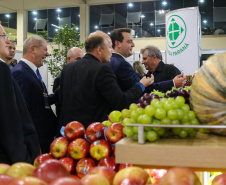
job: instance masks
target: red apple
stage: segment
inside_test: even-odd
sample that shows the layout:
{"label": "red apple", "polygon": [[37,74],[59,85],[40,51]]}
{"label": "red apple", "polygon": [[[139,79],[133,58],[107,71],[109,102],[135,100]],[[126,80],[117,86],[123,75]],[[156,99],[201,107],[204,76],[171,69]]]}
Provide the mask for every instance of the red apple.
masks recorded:
{"label": "red apple", "polygon": [[56,179],[56,178],[65,177],[70,177],[70,174],[63,164],[59,161],[54,159],[51,159],[44,162],[38,166],[37,166],[32,175],[34,177],[35,177],[39,178],[49,183]]}
{"label": "red apple", "polygon": [[81,182],[85,185],[110,185],[109,181],[103,176],[99,174],[92,174],[88,175],[85,175],[82,179],[81,177]]}
{"label": "red apple", "polygon": [[79,160],[76,166],[76,171],[77,175],[81,178],[89,172],[92,168],[96,166],[96,162],[93,159],[89,158],[83,158]]}
{"label": "red apple", "polygon": [[134,165],[127,163],[123,163],[119,165],[119,167],[118,171],[122,170],[123,169],[128,167],[132,167]]}
{"label": "red apple", "polygon": [[122,124],[118,123],[114,123],[112,124],[106,129],[106,133],[105,133],[107,140],[111,143],[115,143],[124,137],[123,131],[123,127]]}
{"label": "red apple", "polygon": [[87,175],[94,174],[98,174],[104,176],[107,180],[108,178],[109,183],[112,184],[114,177],[116,174],[116,173],[113,169],[103,166],[97,166],[93,168],[92,168]]}
{"label": "red apple", "polygon": [[149,183],[149,176],[147,172],[143,169],[138,167],[128,167],[123,169],[118,172],[117,173],[114,178],[113,183],[115,185],[130,185],[134,184],[139,185],[145,185]]}
{"label": "red apple", "polygon": [[161,185],[201,185],[200,181],[194,171],[189,168],[185,167],[173,167],[175,168],[170,168],[164,176],[159,180],[158,184]]}
{"label": "red apple", "polygon": [[213,179],[212,184],[213,185],[225,185],[226,183],[226,173],[224,173],[222,174],[217,176]]}
{"label": "red apple", "polygon": [[49,184],[44,181],[38,178],[29,176],[27,177],[22,177],[16,178],[11,181],[10,182],[8,185],[47,185]]}
{"label": "red apple", "polygon": [[4,174],[0,174],[0,185],[5,185],[10,184],[8,183],[14,179],[14,178],[8,175]]}
{"label": "red apple", "polygon": [[43,153],[45,154],[41,154],[36,157],[34,161],[34,166],[36,167],[40,164],[49,159],[53,159],[53,156],[52,155],[48,153]]}
{"label": "red apple", "polygon": [[90,145],[88,141],[82,138],[78,138],[74,140],[69,144],[68,148],[68,152],[70,156],[74,159],[78,160],[85,157],[89,154],[89,149]]}
{"label": "red apple", "polygon": [[73,121],[69,123],[65,126],[64,132],[65,136],[69,141],[73,140],[77,138],[83,138],[84,136],[85,130],[84,126],[79,122],[77,121]]}
{"label": "red apple", "polygon": [[98,166],[103,166],[113,169],[116,173],[118,171],[119,165],[120,164],[116,164],[115,161],[115,157],[106,157],[104,158],[103,158],[99,161]]}
{"label": "red apple", "polygon": [[62,137],[57,137],[59,138],[54,139],[50,146],[50,152],[53,157],[58,159],[59,158],[65,157],[67,154],[67,150],[69,143],[69,142],[66,138]]}
{"label": "red apple", "polygon": [[5,163],[0,163],[0,174],[6,174],[6,172],[10,167],[10,165]]}
{"label": "red apple", "polygon": [[73,178],[77,180],[81,180],[80,179],[77,175],[71,174],[71,178]]}
{"label": "red apple", "polygon": [[86,135],[87,139],[91,141],[92,142],[99,139],[104,139],[104,133],[105,125],[99,122],[93,122],[95,123],[91,123],[87,128],[86,131]]}
{"label": "red apple", "polygon": [[59,178],[51,182],[49,185],[83,185],[80,181],[70,177],[62,177],[60,178]]}
{"label": "red apple", "polygon": [[111,151],[110,145],[108,141],[104,140],[97,140],[93,142],[90,146],[89,152],[92,158],[96,160],[99,160],[105,157],[108,157],[110,155]]}
{"label": "red apple", "polygon": [[62,158],[59,160],[66,168],[70,173],[71,174],[75,172],[75,168],[76,164],[75,160],[70,157],[65,157],[63,158]]}

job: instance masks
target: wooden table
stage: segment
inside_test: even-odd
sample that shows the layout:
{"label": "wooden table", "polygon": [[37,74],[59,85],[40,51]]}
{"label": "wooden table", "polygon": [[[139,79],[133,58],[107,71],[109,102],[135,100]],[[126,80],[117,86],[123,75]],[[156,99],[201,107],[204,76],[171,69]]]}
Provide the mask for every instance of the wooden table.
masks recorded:
{"label": "wooden table", "polygon": [[161,139],[156,142],[147,142],[143,144],[139,144],[131,138],[128,137],[123,139],[116,143],[116,163],[131,163],[137,166],[144,168],[149,168],[166,169],[177,166],[185,166],[190,168],[196,171],[226,171],[226,137],[222,136],[211,135],[205,134],[198,134],[196,138],[192,139],[191,138],[185,139]]}

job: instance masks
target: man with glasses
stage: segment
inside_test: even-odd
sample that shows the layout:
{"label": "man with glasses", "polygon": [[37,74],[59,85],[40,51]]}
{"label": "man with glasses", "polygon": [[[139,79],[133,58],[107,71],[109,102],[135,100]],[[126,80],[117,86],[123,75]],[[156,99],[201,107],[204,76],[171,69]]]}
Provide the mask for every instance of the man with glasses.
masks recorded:
{"label": "man with glasses", "polygon": [[7,56],[9,55],[7,46],[9,42],[4,29],[0,24],[0,115],[0,132],[1,130],[0,139],[0,163],[4,163],[11,164],[18,162],[27,162],[32,164],[34,160],[40,153],[40,149],[37,134],[24,100],[22,96],[21,92],[18,87],[12,76],[9,68],[5,62],[7,60]]}

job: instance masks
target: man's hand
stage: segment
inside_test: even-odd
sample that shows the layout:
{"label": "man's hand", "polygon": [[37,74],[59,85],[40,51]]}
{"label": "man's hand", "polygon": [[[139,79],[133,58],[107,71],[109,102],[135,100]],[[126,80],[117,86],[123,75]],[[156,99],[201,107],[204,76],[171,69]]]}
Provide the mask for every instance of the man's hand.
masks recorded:
{"label": "man's hand", "polygon": [[154,77],[152,73],[151,76],[152,77],[148,77],[144,76],[140,81],[144,86],[145,87],[149,86],[150,85],[154,82]]}
{"label": "man's hand", "polygon": [[185,77],[183,73],[181,74],[176,76],[173,80],[174,83],[176,88],[183,87],[185,85],[186,81],[186,75]]}

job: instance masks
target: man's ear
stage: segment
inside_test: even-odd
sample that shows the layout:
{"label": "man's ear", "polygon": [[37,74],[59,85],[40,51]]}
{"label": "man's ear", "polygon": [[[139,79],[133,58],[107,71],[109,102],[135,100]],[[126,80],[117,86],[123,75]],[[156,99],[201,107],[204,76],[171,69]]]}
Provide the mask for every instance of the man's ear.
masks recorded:
{"label": "man's ear", "polygon": [[97,48],[97,52],[100,56],[102,53],[101,49],[102,49],[99,45]]}
{"label": "man's ear", "polygon": [[115,47],[121,48],[121,42],[117,40],[115,42]]}
{"label": "man's ear", "polygon": [[32,46],[31,44],[30,49],[34,55],[36,48],[33,44]]}

